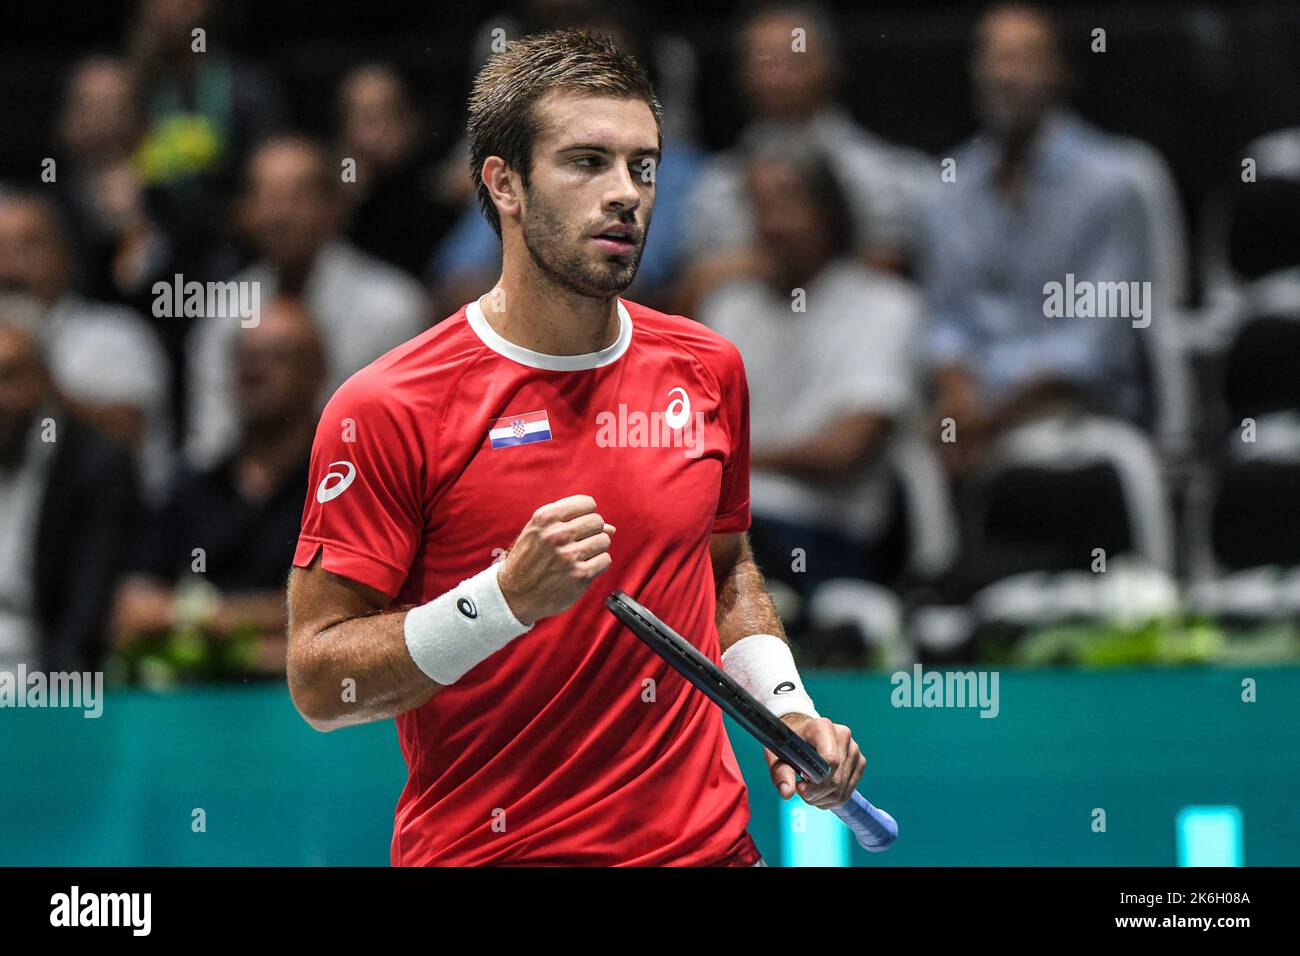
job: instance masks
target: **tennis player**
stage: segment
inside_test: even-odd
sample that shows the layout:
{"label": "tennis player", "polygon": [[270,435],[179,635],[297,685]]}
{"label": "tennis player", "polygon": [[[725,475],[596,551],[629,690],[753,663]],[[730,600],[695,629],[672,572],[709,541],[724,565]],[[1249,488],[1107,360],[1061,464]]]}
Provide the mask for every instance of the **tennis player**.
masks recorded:
{"label": "tennis player", "polygon": [[[312,453],[312,478],[289,586],[289,684],[297,710],[320,731],[395,717],[410,776],[397,805],[391,856],[393,865],[762,865],[750,834],[746,788],[718,709],[619,624],[601,602],[616,587],[638,598],[725,668],[825,757],[833,771],[820,786],[799,781],[799,796],[818,808],[846,802],[866,763],[848,728],[818,715],[803,686],[748,542],[748,398],[743,365],[736,348],[706,327],[618,298],[635,277],[654,206],[661,114],[647,76],[635,61],[605,38],[565,30],[512,42],[485,65],[472,88],[469,124],[472,168],[480,205],[503,242],[503,271],[496,288],[357,373],[338,390],[322,413]],[[795,793],[795,772],[768,752],[772,780],[786,799]]]}

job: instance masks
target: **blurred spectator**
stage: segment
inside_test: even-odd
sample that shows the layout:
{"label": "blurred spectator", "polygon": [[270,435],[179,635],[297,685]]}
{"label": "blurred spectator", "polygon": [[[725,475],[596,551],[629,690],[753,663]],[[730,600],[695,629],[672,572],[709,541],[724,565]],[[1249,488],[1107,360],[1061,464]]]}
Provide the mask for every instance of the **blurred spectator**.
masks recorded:
{"label": "blurred spectator", "polygon": [[[937,417],[956,421],[956,440],[942,445],[950,468],[959,475],[978,464],[992,437],[1041,408],[1085,404],[1148,422],[1154,399],[1144,381],[1164,359],[1161,348],[1169,303],[1179,298],[1180,270],[1174,250],[1181,247],[1168,172],[1149,148],[1098,131],[1060,104],[1066,76],[1054,24],[1046,14],[1027,7],[1006,4],[988,13],[979,23],[973,72],[983,132],[956,153],[955,181],[935,185],[940,198],[927,229],[923,272],[931,307],[926,349],[935,371]],[[1046,317],[1046,283],[1065,283],[1071,274],[1076,282],[1152,282],[1146,306],[1150,329],[1135,329],[1132,317]]]}
{"label": "blurred spectator", "polygon": [[[700,304],[699,319],[735,343],[742,353],[750,385],[752,538],[764,574],[786,581],[807,597],[818,584],[833,577],[880,578],[882,562],[878,553],[890,521],[891,486],[882,453],[897,423],[916,406],[914,355],[919,318],[918,297],[902,280],[867,266],[854,256],[851,208],[826,159],[777,140],[750,162],[743,185],[754,209],[757,244],[749,256],[750,267],[727,278]],[[791,570],[796,547],[806,555],[806,569]]]}
{"label": "blurred spectator", "polygon": [[[836,25],[825,10],[814,4],[791,3],[769,7],[749,17],[740,30],[739,79],[751,116],[734,149],[716,159],[694,187],[686,241],[686,256],[707,272],[711,267],[707,259],[743,249],[751,241],[754,225],[743,187],[745,158],[755,144],[777,141],[812,145],[828,158],[854,212],[856,249],[872,263],[891,270],[905,267],[913,257],[926,194],[928,159],[921,153],[885,142],[861,127],[835,99],[840,72]],[[679,291],[680,308],[689,315],[697,299],[708,290],[690,276]],[[795,30],[803,30],[807,48],[795,50]]]}
{"label": "blurred spectator", "polygon": [[363,250],[400,267],[415,276],[421,276],[436,242],[446,233],[460,207],[443,203],[436,194],[436,176],[426,147],[423,125],[403,78],[389,65],[370,64],[353,70],[345,78],[338,93],[341,122],[339,154],[356,161],[356,182],[346,184],[342,194],[350,209],[349,238]]}
{"label": "blurred spectator", "polygon": [[[704,156],[694,141],[690,95],[693,90],[695,67],[693,52],[683,39],[656,33],[645,24],[637,6],[616,4],[604,6],[578,0],[557,4],[531,3],[525,18],[502,25],[493,19],[481,32],[476,49],[481,57],[473,71],[493,52],[491,31],[501,29],[508,38],[523,36],[535,29],[574,28],[608,36],[644,64],[657,90],[664,111],[662,157],[656,169],[654,220],[635,282],[627,292],[628,297],[653,307],[667,305],[669,291],[685,266],[684,238],[693,215],[690,193],[703,168]],[[463,141],[452,154],[456,174],[466,185],[463,210],[451,234],[439,245],[427,269],[435,294],[435,313],[440,317],[450,314],[493,284],[500,272],[501,243],[479,208],[466,167],[467,146]]]}
{"label": "blurred spectator", "polygon": [[177,272],[198,279],[213,271],[216,235],[208,223],[196,226],[175,196],[163,189],[146,187],[141,179],[138,161],[144,120],[136,76],[124,60],[99,55],[80,62],[70,76],[56,126],[61,149],[55,189],[67,216],[75,250],[73,286],[88,297],[127,305],[152,325],[168,359],[170,405],[167,413],[173,422],[183,419],[183,349],[191,320],[181,315],[154,322],[152,312],[154,282],[171,280]]}
{"label": "blurred spectator", "polygon": [[34,299],[42,313],[39,332],[62,403],[72,411],[137,453],[143,485],[152,498],[162,494],[170,477],[171,459],[169,400],[170,369],[159,342],[143,319],[124,307],[89,301],[71,290],[72,266],[68,234],[55,204],[35,194],[0,194],[0,289],[20,293]]}
{"label": "blurred spectator", "polygon": [[104,648],[104,627],[121,562],[120,545],[129,538],[138,511],[130,455],[107,438],[63,414],[34,329],[8,314],[0,316],[0,669],[11,670],[19,664],[48,671],[95,668]]}
{"label": "blurred spectator", "polygon": [[[145,117],[145,132],[131,162],[145,193],[147,207],[170,244],[170,261],[156,271],[164,280],[179,272],[188,282],[227,278],[239,265],[227,241],[228,205],[250,152],[262,142],[285,129],[285,107],[279,89],[265,70],[231,55],[224,45],[222,6],[207,0],[141,0],[129,30],[130,61],[140,86],[140,98]],[[166,342],[184,390],[185,363],[179,359],[194,324],[187,318],[172,321],[163,329]],[[151,288],[155,275],[141,277]]]}
{"label": "blurred spectator", "polygon": [[207,0],[141,0],[130,39],[134,63],[142,80],[148,126],[139,161],[146,183],[184,183],[207,177],[232,182],[250,149],[283,127],[284,113],[281,95],[268,76],[258,68],[236,60],[222,49],[217,6]]}
{"label": "blurred spectator", "polygon": [[77,64],[69,78],[57,124],[62,153],[57,183],[76,238],[78,268],[77,287],[90,296],[121,301],[139,290],[156,271],[156,263],[167,255],[167,242],[151,219],[144,200],[144,191],[131,161],[145,128],[136,79],[124,61],[109,57],[94,57]]}
{"label": "blurred spectator", "polygon": [[[262,258],[234,280],[253,285],[263,303],[278,294],[300,297],[320,331],[325,345],[327,368],[324,399],[350,375],[427,326],[428,310],[421,287],[400,271],[365,254],[340,236],[342,210],[340,176],[320,146],[302,138],[280,138],[263,145],[250,159],[240,214],[241,225]],[[192,466],[212,465],[232,449],[238,431],[234,400],[233,349],[242,327],[237,318],[210,315],[198,321],[190,348],[188,381],[191,389],[186,454]]]}
{"label": "blurred spectator", "polygon": [[[172,498],[150,524],[132,564],[132,572],[118,592],[114,625],[115,641],[124,645],[134,638],[190,625],[217,639],[232,639],[243,629],[255,635],[257,651],[253,669],[276,672],[284,670],[286,612],[283,593],[285,569],[290,565],[307,490],[309,454],[319,408],[317,401],[326,371],[320,334],[302,305],[281,297],[264,306],[259,324],[238,337],[236,399],[240,438],[236,451],[212,468],[183,472]],[[202,573],[195,573],[195,549],[202,549]]]}

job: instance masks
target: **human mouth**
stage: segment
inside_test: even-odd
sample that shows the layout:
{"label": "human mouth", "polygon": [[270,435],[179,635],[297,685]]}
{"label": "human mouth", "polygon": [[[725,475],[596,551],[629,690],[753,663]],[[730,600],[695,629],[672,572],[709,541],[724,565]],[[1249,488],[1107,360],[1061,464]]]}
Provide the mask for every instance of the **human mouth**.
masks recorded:
{"label": "human mouth", "polygon": [[615,254],[626,254],[635,248],[634,230],[628,226],[614,226],[601,231],[592,238],[605,251]]}

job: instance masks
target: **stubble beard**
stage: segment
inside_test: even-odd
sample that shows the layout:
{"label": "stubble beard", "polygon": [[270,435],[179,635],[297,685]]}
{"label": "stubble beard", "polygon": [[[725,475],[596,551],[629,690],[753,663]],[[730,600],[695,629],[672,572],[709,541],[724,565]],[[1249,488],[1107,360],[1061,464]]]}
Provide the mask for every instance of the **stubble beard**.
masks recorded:
{"label": "stubble beard", "polygon": [[638,270],[648,229],[648,222],[641,232],[641,244],[623,261],[604,259],[595,263],[585,256],[582,247],[568,245],[564,225],[551,206],[539,200],[535,191],[529,194],[529,212],[522,224],[522,234],[525,246],[538,269],[550,280],[566,290],[584,297],[607,299],[625,290],[634,280]]}

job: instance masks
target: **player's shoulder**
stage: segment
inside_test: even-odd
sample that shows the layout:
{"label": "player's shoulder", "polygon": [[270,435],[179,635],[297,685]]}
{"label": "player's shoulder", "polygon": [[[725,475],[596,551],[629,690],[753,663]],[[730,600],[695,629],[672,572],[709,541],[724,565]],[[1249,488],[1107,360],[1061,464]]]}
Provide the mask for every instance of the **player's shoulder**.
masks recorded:
{"label": "player's shoulder", "polygon": [[417,411],[446,395],[457,379],[483,350],[482,342],[471,330],[466,319],[466,308],[462,307],[455,313],[383,354],[350,376],[338,389],[331,400],[332,405],[397,408]]}
{"label": "player's shoulder", "polygon": [[703,323],[688,317],[663,312],[623,299],[634,327],[634,337],[640,333],[646,351],[663,350],[675,350],[688,353],[717,376],[726,377],[735,374],[743,375],[743,362],[738,348],[727,338]]}

